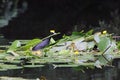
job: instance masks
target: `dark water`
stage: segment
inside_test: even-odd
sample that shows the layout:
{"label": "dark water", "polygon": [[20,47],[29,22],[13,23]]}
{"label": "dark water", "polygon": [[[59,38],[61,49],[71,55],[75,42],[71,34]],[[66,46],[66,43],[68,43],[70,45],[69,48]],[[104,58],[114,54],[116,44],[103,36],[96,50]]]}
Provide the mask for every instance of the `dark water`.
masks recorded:
{"label": "dark water", "polygon": [[120,59],[117,59],[113,61],[113,65],[115,66],[111,67],[107,66],[108,67],[104,67],[101,69],[96,68],[94,69],[90,69],[84,70],[84,72],[77,70],[76,70],[73,68],[55,68],[54,70],[53,66],[49,65],[45,67],[39,68],[25,68],[24,70],[18,69],[20,70],[13,70],[3,71],[1,72],[0,70],[0,76],[7,76],[18,77],[22,77],[29,80],[29,79],[34,80],[41,77],[42,76],[43,76],[48,80],[120,80]]}

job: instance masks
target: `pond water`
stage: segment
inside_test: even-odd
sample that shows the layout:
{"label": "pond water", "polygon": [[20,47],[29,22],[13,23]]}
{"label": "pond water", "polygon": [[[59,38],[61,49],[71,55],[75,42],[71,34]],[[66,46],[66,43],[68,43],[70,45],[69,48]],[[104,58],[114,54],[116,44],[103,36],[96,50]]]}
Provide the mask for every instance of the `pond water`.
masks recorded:
{"label": "pond water", "polygon": [[[54,69],[52,65],[48,65],[44,67],[40,68],[25,68],[24,70],[22,69],[13,70],[3,71],[1,72],[0,70],[0,76],[4,76],[17,77],[22,77],[29,80],[35,80],[38,78],[45,78],[47,79],[42,79],[43,80],[120,80],[120,59],[117,59],[113,61],[113,65],[115,66],[111,67],[104,67],[101,69],[96,68],[94,69],[88,69],[83,71],[85,72],[78,70],[77,70],[74,68],[56,68]],[[41,79],[38,79],[39,80]]]}

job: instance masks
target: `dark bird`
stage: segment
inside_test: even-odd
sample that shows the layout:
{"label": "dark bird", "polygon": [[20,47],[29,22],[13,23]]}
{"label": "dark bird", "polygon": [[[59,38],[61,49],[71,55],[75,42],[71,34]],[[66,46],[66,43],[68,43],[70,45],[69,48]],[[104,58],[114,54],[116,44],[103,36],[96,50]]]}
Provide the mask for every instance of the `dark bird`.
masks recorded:
{"label": "dark bird", "polygon": [[55,31],[53,30],[49,31],[51,32],[51,35],[44,38],[42,42],[39,43],[32,48],[32,51],[37,51],[41,49],[42,49],[48,45],[49,45],[51,37],[55,36],[56,35],[61,34],[59,33],[55,33]]}
{"label": "dark bird", "polygon": [[39,43],[32,48],[32,54],[35,55],[39,56],[43,56],[43,53],[41,49],[42,49],[48,45],[49,45],[51,37],[55,36],[56,35],[60,34],[61,33],[56,33],[53,31],[51,31],[52,34],[42,39],[42,42]]}
{"label": "dark bird", "polygon": [[48,45],[49,45],[50,42],[50,38],[52,37],[50,37],[46,39],[36,45],[32,48],[32,51],[36,51],[42,49]]}

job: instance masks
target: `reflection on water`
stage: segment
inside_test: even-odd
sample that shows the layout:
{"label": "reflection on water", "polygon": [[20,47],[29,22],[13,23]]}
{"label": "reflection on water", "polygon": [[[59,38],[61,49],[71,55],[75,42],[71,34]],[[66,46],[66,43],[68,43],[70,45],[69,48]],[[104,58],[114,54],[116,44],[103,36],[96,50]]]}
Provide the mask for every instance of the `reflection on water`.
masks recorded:
{"label": "reflection on water", "polygon": [[29,68],[22,70],[9,70],[5,72],[6,71],[2,72],[0,70],[0,76],[11,76],[15,77],[17,76],[25,78],[29,80],[29,79],[36,80],[36,79],[41,77],[42,78],[46,78],[48,80],[120,80],[120,76],[119,78],[120,72],[120,60],[118,59],[117,59],[113,61],[114,65],[113,63],[114,67],[103,67],[103,69],[99,69],[95,68],[96,69],[91,69],[85,70],[85,72],[75,70],[74,68],[55,68],[54,70],[53,66],[49,65],[45,67],[41,68]]}

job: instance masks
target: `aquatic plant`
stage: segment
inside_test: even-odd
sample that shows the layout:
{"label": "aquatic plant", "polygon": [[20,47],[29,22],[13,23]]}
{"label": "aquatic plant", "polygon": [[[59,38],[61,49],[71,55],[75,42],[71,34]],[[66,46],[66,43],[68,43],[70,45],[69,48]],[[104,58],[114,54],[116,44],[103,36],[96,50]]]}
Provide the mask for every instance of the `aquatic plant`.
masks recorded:
{"label": "aquatic plant", "polygon": [[[15,66],[18,67],[23,67],[21,68],[28,67],[44,67],[45,64],[52,64],[53,66],[53,68],[62,67],[81,67],[91,68],[95,67],[102,68],[102,66],[106,66],[107,65],[112,66],[112,64],[111,64],[113,59],[119,56],[119,46],[118,48],[119,42],[116,46],[117,41],[112,38],[113,36],[106,31],[93,33],[93,29],[85,33],[84,31],[77,32],[73,32],[70,36],[64,35],[63,38],[55,41],[54,38],[50,38],[50,42],[47,46],[43,46],[45,47],[38,50],[40,54],[34,54],[34,52],[32,50],[33,47],[40,43],[40,44],[45,41],[44,40],[49,38],[52,37],[56,36],[60,33],[53,34],[46,37],[42,39],[37,39],[27,40],[26,42],[21,40],[17,40],[13,41],[9,48],[2,53],[0,53],[0,58],[1,62],[3,65],[1,65],[0,65],[2,70],[3,69],[5,68],[3,66],[6,62],[10,64],[19,65],[21,66]],[[80,68],[82,69],[84,68]]]}

